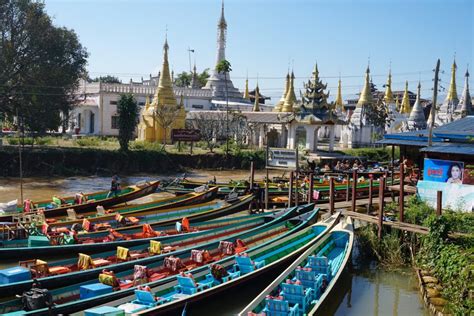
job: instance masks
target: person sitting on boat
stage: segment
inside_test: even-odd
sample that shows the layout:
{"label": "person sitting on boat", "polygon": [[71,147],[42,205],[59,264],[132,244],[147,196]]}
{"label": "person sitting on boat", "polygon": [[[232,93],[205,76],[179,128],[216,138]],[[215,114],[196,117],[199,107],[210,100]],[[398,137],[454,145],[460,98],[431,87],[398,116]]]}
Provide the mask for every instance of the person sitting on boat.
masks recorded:
{"label": "person sitting on boat", "polygon": [[99,273],[99,282],[105,285],[109,285],[110,286],[115,290],[120,288],[120,282],[118,278],[115,275],[113,271],[110,271],[106,269],[103,269],[101,273],[100,275]]}
{"label": "person sitting on boat", "polygon": [[228,276],[228,272],[227,271],[223,266],[219,264],[214,263],[210,265],[211,273],[215,280],[222,284],[223,281],[222,277]]}
{"label": "person sitting on boat", "polygon": [[111,183],[111,187],[109,192],[107,196],[107,198],[114,196],[115,198],[119,194],[121,190],[118,176],[116,175],[115,174],[112,178]]}
{"label": "person sitting on boat", "polygon": [[335,171],[342,171],[342,165],[341,161],[337,161],[337,162],[334,168]]}
{"label": "person sitting on boat", "polygon": [[182,224],[182,229],[184,232],[188,232],[192,231],[190,229],[190,223],[188,218],[187,217],[183,217],[181,224]]}
{"label": "person sitting on boat", "polygon": [[323,293],[324,293],[328,286],[328,282],[326,277],[324,275],[322,281],[320,288],[320,292]]}

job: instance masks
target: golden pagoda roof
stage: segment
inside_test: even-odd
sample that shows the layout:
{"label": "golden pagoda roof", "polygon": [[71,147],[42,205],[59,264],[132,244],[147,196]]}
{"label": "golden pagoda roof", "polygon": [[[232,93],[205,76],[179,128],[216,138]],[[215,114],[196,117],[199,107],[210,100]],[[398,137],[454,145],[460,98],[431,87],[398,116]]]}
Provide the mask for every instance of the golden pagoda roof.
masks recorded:
{"label": "golden pagoda roof", "polygon": [[393,94],[391,89],[392,79],[391,72],[390,70],[387,81],[385,94],[384,98],[385,104],[389,104],[394,103],[394,101]]}
{"label": "golden pagoda roof", "polygon": [[253,110],[255,112],[260,112],[259,101],[260,96],[259,92],[259,88],[258,83],[255,90],[255,98]]}
{"label": "golden pagoda roof", "polygon": [[285,89],[283,94],[281,98],[277,104],[275,106],[275,110],[273,111],[280,112],[281,112],[285,99],[290,87],[290,78],[289,71],[286,76]]}
{"label": "golden pagoda roof", "polygon": [[161,72],[161,74],[159,78],[159,82],[151,105],[154,107],[161,105],[172,105],[177,106],[176,98],[173,90],[169,67],[168,56],[168,52],[169,46],[166,38],[163,48],[164,52],[163,61]]}
{"label": "golden pagoda roof", "polygon": [[249,100],[250,100],[248,85],[248,77],[245,82],[245,89],[243,98]]}
{"label": "golden pagoda roof", "polygon": [[458,100],[458,98],[456,86],[456,72],[457,66],[455,61],[454,60],[451,69],[451,80],[450,85],[446,99],[450,101]]}
{"label": "golden pagoda roof", "polygon": [[406,81],[405,89],[404,94],[402,100],[401,106],[400,113],[405,114],[410,114],[411,110],[410,101],[409,103],[408,86],[408,81]]}
{"label": "golden pagoda roof", "polygon": [[373,100],[370,85],[370,71],[369,67],[367,67],[364,86],[361,92],[359,100],[358,99],[357,107],[361,107],[367,104],[369,104],[373,102]]}
{"label": "golden pagoda roof", "polygon": [[339,79],[338,83],[338,87],[337,94],[335,102],[335,108],[338,109],[338,108],[342,110],[340,111],[344,111],[345,110],[343,106],[342,94],[341,89],[341,79]]}
{"label": "golden pagoda roof", "polygon": [[296,100],[297,102],[296,97],[294,89],[294,79],[295,77],[293,71],[290,79],[290,83],[288,93],[286,94],[284,103],[283,103],[281,112],[293,112],[293,107],[295,106]]}

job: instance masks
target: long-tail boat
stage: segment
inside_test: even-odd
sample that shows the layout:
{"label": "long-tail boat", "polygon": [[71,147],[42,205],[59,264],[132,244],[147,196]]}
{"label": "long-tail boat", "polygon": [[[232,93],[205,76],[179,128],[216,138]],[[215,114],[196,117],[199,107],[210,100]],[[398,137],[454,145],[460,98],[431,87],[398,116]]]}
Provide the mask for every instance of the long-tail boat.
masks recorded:
{"label": "long-tail boat", "polygon": [[[218,296],[222,292],[246,282],[250,282],[254,279],[275,270],[293,260],[307,248],[308,242],[322,238],[335,223],[340,214],[337,214],[324,221],[318,223],[272,242],[263,244],[223,260],[200,271],[193,271],[192,275],[178,275],[175,282],[156,288],[155,293],[144,293],[140,290],[135,291],[134,301],[119,305],[117,309],[121,309],[128,313],[140,315],[165,315],[178,314],[186,304],[188,310],[192,312],[193,304],[205,299]],[[154,298],[154,304],[147,306],[140,304],[143,295]]]}
{"label": "long-tail boat", "polygon": [[[18,247],[18,245],[28,245],[28,240],[17,240],[16,247],[0,248],[0,259],[5,259],[14,258],[18,260],[40,256],[44,257],[55,256],[59,251],[64,256],[81,252],[91,254],[103,251],[114,249],[118,246],[124,246],[129,247],[144,244],[148,244],[150,240],[159,239],[167,239],[169,235],[176,231],[174,224],[185,216],[195,226],[200,223],[206,221],[238,212],[245,208],[250,203],[252,195],[238,197],[234,202],[217,201],[183,207],[168,209],[164,212],[156,215],[147,215],[156,222],[150,222],[140,217],[140,224],[89,232],[83,231],[78,233],[75,239],[76,244],[59,244],[60,238],[67,238],[63,235],[48,236],[30,236],[30,243],[37,240],[56,241],[57,245],[52,245],[29,247]],[[234,222],[236,218],[233,217],[216,221],[220,226]],[[207,224],[203,224],[198,226],[200,227],[216,225],[212,223]]]}
{"label": "long-tail boat", "polygon": [[67,259],[46,261],[38,259],[20,261],[18,266],[0,270],[0,282],[0,298],[14,294],[18,294],[30,288],[34,280],[38,280],[46,289],[53,289],[66,286],[98,277],[104,267],[112,269],[117,273],[130,269],[135,265],[144,265],[163,260],[164,256],[160,253],[173,251],[174,255],[187,252],[190,247],[199,247],[219,239],[225,240],[225,236],[238,235],[249,229],[265,223],[265,217],[255,217],[243,222],[238,222],[211,230],[203,231],[193,235],[177,235],[173,236],[160,246],[161,251],[149,251],[156,242],[150,241],[146,244],[135,246],[129,248],[119,247],[113,250],[99,253],[93,255],[83,254],[88,256],[85,269],[81,263],[83,256]]}
{"label": "long-tail boat", "polygon": [[45,218],[53,218],[67,216],[67,210],[72,209],[79,214],[85,213],[96,209],[96,207],[100,205],[104,208],[123,203],[148,195],[156,191],[160,182],[158,181],[154,181],[123,188],[116,196],[108,196],[109,191],[104,191],[92,193],[84,194],[80,197],[81,201],[75,201],[76,197],[67,197],[63,198],[60,205],[58,205],[51,200],[32,203],[30,208],[25,211],[22,207],[17,209],[17,213],[7,214],[0,216],[0,222],[12,222],[14,214],[35,214],[39,211],[43,214]]}
{"label": "long-tail boat", "polygon": [[344,269],[351,255],[354,240],[352,220],[348,217],[334,228],[326,237],[319,241],[312,242],[310,247],[282,273],[247,306],[240,312],[238,316],[288,315],[314,315],[331,292]]}
{"label": "long-tail boat", "polygon": [[201,203],[214,199],[216,196],[217,187],[199,192],[191,192],[182,196],[171,197],[155,201],[141,204],[133,204],[106,210],[102,207],[97,208],[97,210],[84,213],[78,216],[78,214],[73,210],[68,211],[67,216],[52,219],[44,218],[40,216],[35,219],[38,222],[46,222],[48,228],[61,227],[69,227],[75,224],[81,224],[86,218],[90,223],[104,222],[113,220],[117,214],[124,216],[142,216],[155,214],[159,211],[165,212],[170,208]]}
{"label": "long-tail boat", "polygon": [[[182,271],[193,270],[208,270],[207,260],[213,261],[228,257],[233,257],[233,254],[260,244],[264,245],[278,238],[287,236],[299,231],[315,220],[318,212],[312,212],[304,216],[300,214],[310,211],[315,205],[307,205],[305,206],[295,207],[273,215],[268,218],[269,222],[246,231],[202,244],[189,247],[169,253],[156,256],[152,258],[123,262],[111,267],[121,281],[115,290],[111,287],[106,292],[96,293],[92,295],[83,295],[88,286],[92,288],[103,287],[95,281],[74,280],[75,285],[66,286],[50,291],[56,304],[51,311],[46,308],[27,312],[19,311],[25,315],[48,315],[48,313],[59,314],[68,314],[79,311],[133,294],[136,287],[132,280],[135,271],[133,267],[137,265],[146,265],[148,286],[155,287],[172,282],[176,279],[175,275]],[[17,309],[21,304],[20,300],[16,299],[2,303],[0,312],[9,312]],[[85,270],[90,273],[100,274],[100,269]],[[211,257],[202,254],[207,251]],[[42,287],[47,287],[42,283]]]}

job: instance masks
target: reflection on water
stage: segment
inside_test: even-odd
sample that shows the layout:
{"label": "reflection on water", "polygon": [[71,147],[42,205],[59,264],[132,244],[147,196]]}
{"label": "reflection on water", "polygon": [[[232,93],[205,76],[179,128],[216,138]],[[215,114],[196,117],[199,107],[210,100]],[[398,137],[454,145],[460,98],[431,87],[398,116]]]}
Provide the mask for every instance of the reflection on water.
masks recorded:
{"label": "reflection on water", "polygon": [[[320,311],[319,315],[371,315],[378,316],[389,315],[400,316],[404,315],[417,316],[428,316],[429,314],[423,306],[418,294],[416,279],[410,270],[391,272],[376,268],[374,261],[368,261],[360,255],[357,241],[353,250],[352,265],[343,274]],[[235,315],[244,307],[276,277],[282,270],[268,273],[252,281],[225,292],[217,298],[208,298],[199,303],[187,307],[187,315]],[[25,180],[24,191],[24,197],[35,200],[50,198],[53,194],[70,195],[80,191],[87,192],[103,190],[108,190],[110,183],[110,177],[72,177],[70,178],[60,178],[44,179],[30,178]],[[188,173],[188,178],[200,180],[207,180],[215,175],[218,181],[227,181],[231,179],[243,179],[248,178],[250,172],[240,171],[234,171],[204,172],[203,171]],[[19,181],[15,179],[0,179],[0,203],[18,198],[19,194]],[[132,184],[142,180],[163,179],[157,175],[133,176],[121,178],[123,185]],[[164,192],[143,198],[138,202],[146,202],[163,196]],[[257,178],[263,178],[263,171],[258,171]],[[167,178],[175,178],[176,174]]]}

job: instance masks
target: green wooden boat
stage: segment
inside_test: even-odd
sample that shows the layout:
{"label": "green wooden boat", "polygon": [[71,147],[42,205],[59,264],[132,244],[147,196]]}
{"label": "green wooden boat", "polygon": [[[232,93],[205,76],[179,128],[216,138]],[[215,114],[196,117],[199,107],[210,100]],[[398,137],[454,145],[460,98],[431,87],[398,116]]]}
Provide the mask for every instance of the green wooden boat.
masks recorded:
{"label": "green wooden boat", "polygon": [[314,240],[310,243],[310,247],[284,271],[246,307],[240,312],[238,316],[257,315],[315,315],[324,301],[330,294],[350,258],[354,241],[352,219],[348,217],[332,229],[330,233],[321,240]]}

